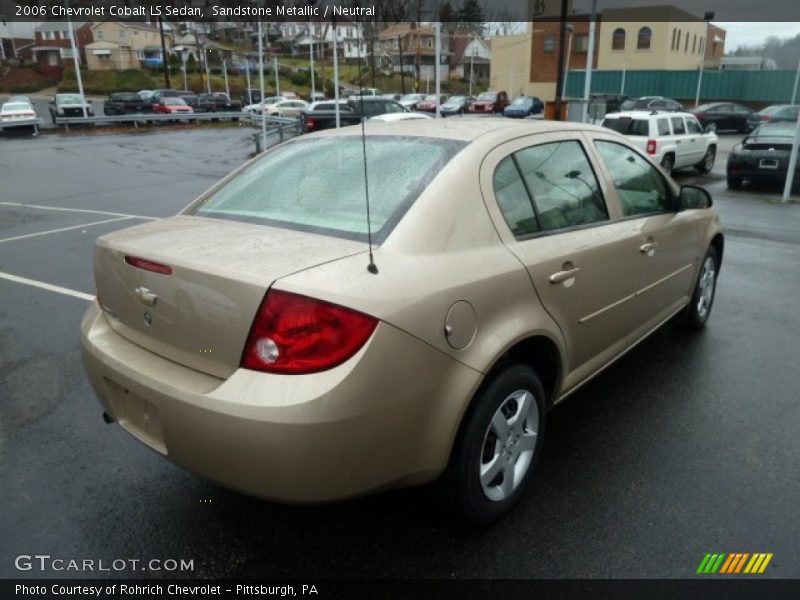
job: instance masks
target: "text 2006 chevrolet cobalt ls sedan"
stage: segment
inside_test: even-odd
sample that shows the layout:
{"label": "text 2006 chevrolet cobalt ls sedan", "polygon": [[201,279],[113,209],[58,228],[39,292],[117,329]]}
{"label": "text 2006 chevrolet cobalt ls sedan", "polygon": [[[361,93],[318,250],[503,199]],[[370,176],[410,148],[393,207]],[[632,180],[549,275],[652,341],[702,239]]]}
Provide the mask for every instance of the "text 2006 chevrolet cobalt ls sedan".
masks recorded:
{"label": "text 2006 chevrolet cobalt ls sedan", "polygon": [[[709,318],[723,251],[723,235],[708,194],[698,187],[679,187],[619,134],[591,126],[464,119],[375,125],[365,135],[356,127],[305,136],[280,146],[238,169],[178,215],[100,237],[94,254],[98,298],[82,322],[82,346],[87,373],[108,417],[158,453],[207,478],[249,494],[291,502],[321,502],[438,479],[454,510],[469,520],[488,523],[515,505],[531,479],[543,435],[546,411],[670,318],[699,330]],[[366,194],[368,187],[374,264],[369,255]]]}

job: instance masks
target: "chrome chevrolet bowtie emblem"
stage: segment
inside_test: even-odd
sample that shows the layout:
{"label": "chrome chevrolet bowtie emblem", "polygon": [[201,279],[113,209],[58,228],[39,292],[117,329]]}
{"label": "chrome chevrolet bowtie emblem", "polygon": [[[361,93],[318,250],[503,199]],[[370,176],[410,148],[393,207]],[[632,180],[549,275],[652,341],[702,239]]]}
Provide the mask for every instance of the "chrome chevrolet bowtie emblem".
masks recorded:
{"label": "chrome chevrolet bowtie emblem", "polygon": [[135,294],[141,303],[145,306],[155,306],[158,298],[158,296],[147,288],[145,287],[139,287],[134,290]]}

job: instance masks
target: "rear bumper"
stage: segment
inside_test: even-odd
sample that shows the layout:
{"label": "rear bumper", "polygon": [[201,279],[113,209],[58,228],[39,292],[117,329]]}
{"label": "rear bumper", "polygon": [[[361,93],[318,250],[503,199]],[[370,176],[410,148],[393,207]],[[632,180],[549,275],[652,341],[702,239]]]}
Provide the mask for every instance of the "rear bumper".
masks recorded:
{"label": "rear bumper", "polygon": [[480,374],[392,326],[381,323],[366,346],[348,362],[326,372],[303,376],[274,375],[239,369],[225,381],[181,366],[143,349],[115,333],[94,303],[82,322],[82,353],[87,375],[106,413],[136,438],[175,463],[230,488],[264,498],[303,503],[325,502],[359,495],[384,488],[423,483],[433,479],[444,470],[461,416],[480,379]]}

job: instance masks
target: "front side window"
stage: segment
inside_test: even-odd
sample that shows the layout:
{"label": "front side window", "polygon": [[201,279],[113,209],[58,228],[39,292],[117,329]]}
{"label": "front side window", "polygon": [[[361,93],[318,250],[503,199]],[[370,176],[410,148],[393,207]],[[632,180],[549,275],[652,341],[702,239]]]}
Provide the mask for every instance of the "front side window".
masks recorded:
{"label": "front side window", "polygon": [[687,118],[686,123],[687,129],[689,134],[698,134],[702,133],[702,129],[696,120]]}
{"label": "front side window", "polygon": [[[266,154],[213,193],[189,207],[185,214],[258,223],[271,226],[363,241],[367,240],[365,201],[364,150],[361,136],[341,135],[333,137],[313,139],[303,138],[280,146]],[[378,135],[365,137],[372,231],[375,242],[380,244],[391,232],[408,209],[433,179],[464,146],[462,142],[441,139]]]}
{"label": "front side window", "polygon": [[658,171],[646,160],[633,150],[619,143],[597,140],[595,144],[611,176],[619,198],[624,216],[629,217],[668,212],[672,210],[670,195],[665,181]]}

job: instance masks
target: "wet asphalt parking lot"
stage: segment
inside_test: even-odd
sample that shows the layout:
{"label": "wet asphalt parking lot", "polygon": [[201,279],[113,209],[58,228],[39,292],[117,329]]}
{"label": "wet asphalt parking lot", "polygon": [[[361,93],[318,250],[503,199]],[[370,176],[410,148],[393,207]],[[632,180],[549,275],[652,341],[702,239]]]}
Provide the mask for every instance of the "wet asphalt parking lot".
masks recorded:
{"label": "wet asphalt parking lot", "polygon": [[[211,484],[165,461],[114,425],[106,425],[83,373],[79,353],[79,322],[93,294],[92,245],[98,235],[173,213],[247,158],[252,149],[249,128],[221,129],[85,136],[0,137],[0,507],[0,577],[77,576],[81,573],[16,571],[13,558],[21,554],[47,554],[68,559],[194,559],[194,571],[179,576],[499,578],[556,577],[691,577],[706,552],[774,552],[774,557],[763,577],[800,577],[800,476],[800,431],[798,301],[800,290],[800,205],[780,205],[776,189],[725,190],[724,155],[739,137],[722,135],[719,163],[710,175],[676,174],[676,179],[708,186],[728,233],[714,312],[705,333],[693,337],[667,326],[551,412],[536,481],[516,511],[500,524],[484,529],[456,525],[435,508],[429,488],[404,490],[320,508],[284,506],[249,498]],[[118,576],[159,576],[165,573],[121,571]]]}

